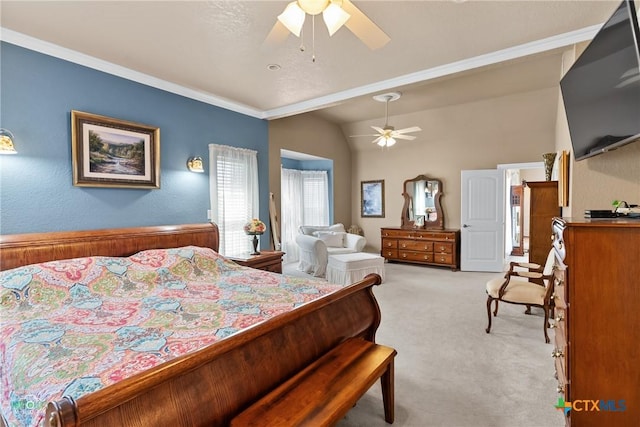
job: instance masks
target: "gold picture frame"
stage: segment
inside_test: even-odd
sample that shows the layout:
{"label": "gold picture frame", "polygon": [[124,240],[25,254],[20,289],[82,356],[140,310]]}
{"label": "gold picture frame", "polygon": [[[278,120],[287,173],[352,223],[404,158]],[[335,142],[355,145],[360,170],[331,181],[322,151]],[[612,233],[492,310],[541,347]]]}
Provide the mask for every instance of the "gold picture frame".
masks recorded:
{"label": "gold picture frame", "polygon": [[160,132],[158,127],[72,110],[71,119],[73,185],[84,187],[104,187],[154,189],[160,189]]}
{"label": "gold picture frame", "polygon": [[565,149],[560,153],[560,157],[558,163],[559,168],[558,173],[558,205],[561,207],[565,207],[569,206],[569,154]]}
{"label": "gold picture frame", "polygon": [[374,180],[372,181],[361,181],[361,217],[374,218],[384,218],[385,214],[384,199],[385,199],[384,180]]}

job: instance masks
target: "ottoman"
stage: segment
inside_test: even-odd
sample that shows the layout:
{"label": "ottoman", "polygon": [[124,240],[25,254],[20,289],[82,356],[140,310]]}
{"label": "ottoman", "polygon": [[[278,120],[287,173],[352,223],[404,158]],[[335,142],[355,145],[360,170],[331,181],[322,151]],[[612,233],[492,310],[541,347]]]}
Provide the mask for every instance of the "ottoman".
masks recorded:
{"label": "ottoman", "polygon": [[326,273],[327,280],[332,283],[345,285],[350,284],[363,279],[367,274],[374,273],[379,274],[384,281],[384,258],[375,254],[360,252],[355,253],[331,255],[328,258]]}

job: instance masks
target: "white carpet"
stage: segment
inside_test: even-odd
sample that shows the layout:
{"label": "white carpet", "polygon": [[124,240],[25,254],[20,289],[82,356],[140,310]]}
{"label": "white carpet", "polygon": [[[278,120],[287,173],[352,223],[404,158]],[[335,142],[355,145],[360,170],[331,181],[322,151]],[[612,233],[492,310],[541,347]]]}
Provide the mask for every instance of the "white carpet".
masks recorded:
{"label": "white carpet", "polygon": [[[490,278],[501,277],[499,273],[453,272],[447,269],[386,263],[386,282],[374,289],[382,314],[382,322],[377,334],[377,342],[394,347],[398,352],[395,363],[395,426],[417,427],[432,426],[516,426],[564,426],[563,414],[554,408],[557,399],[552,352],[554,344],[544,344],[542,311],[533,309],[533,315],[523,315],[524,307],[502,303],[490,334],[485,333],[487,321],[485,284]],[[365,427],[386,426],[379,383],[375,384],[340,423],[339,427]],[[286,275],[296,268],[289,264],[285,269]]]}

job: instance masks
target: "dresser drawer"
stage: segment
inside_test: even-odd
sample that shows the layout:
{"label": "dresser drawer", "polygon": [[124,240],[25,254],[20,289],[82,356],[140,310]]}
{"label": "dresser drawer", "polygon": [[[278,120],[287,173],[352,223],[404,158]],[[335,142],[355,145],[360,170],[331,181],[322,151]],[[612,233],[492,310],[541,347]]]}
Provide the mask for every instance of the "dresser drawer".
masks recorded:
{"label": "dresser drawer", "polygon": [[433,246],[433,250],[436,254],[440,253],[447,254],[452,254],[453,252],[453,243],[434,242]]}
{"label": "dresser drawer", "polygon": [[394,249],[398,247],[398,239],[382,238],[382,249]]}
{"label": "dresser drawer", "polygon": [[560,394],[565,394],[567,390],[566,389],[567,384],[565,372],[565,366],[563,362],[562,358],[555,358],[555,377],[557,381],[557,387],[556,392]]}
{"label": "dresser drawer", "polygon": [[453,254],[449,253],[434,253],[433,256],[433,262],[435,263],[449,265],[453,263]]}
{"label": "dresser drawer", "polygon": [[555,307],[562,310],[566,310],[567,307],[565,299],[565,287],[563,281],[558,281],[556,276],[555,281],[553,296],[553,300]]}
{"label": "dresser drawer", "polygon": [[383,238],[387,237],[396,238],[409,238],[413,235],[412,234],[410,230],[395,230],[381,229],[381,237]]}
{"label": "dresser drawer", "polygon": [[384,258],[391,259],[397,259],[398,257],[398,253],[397,249],[390,249],[384,248],[381,250],[381,254]]}
{"label": "dresser drawer", "polygon": [[398,258],[402,260],[412,261],[431,262],[433,261],[433,254],[430,252],[420,252],[408,251],[398,250]]}
{"label": "dresser drawer", "polygon": [[431,252],[433,251],[434,243],[429,241],[409,240],[398,240],[398,249],[416,251],[422,251]]}
{"label": "dresser drawer", "polygon": [[455,233],[432,233],[432,237],[433,239],[449,241],[455,241],[456,237]]}

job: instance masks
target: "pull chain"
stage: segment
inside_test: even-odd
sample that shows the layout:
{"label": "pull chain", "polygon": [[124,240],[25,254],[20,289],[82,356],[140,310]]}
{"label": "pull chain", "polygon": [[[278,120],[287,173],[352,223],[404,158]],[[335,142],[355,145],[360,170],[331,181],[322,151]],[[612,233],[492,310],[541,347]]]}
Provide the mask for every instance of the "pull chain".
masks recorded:
{"label": "pull chain", "polygon": [[315,62],[316,58],[315,57],[315,15],[313,15],[312,18],[312,62]]}
{"label": "pull chain", "polygon": [[300,41],[300,46],[299,48],[301,52],[303,52],[305,51],[304,40],[304,30],[305,29],[301,28]]}

